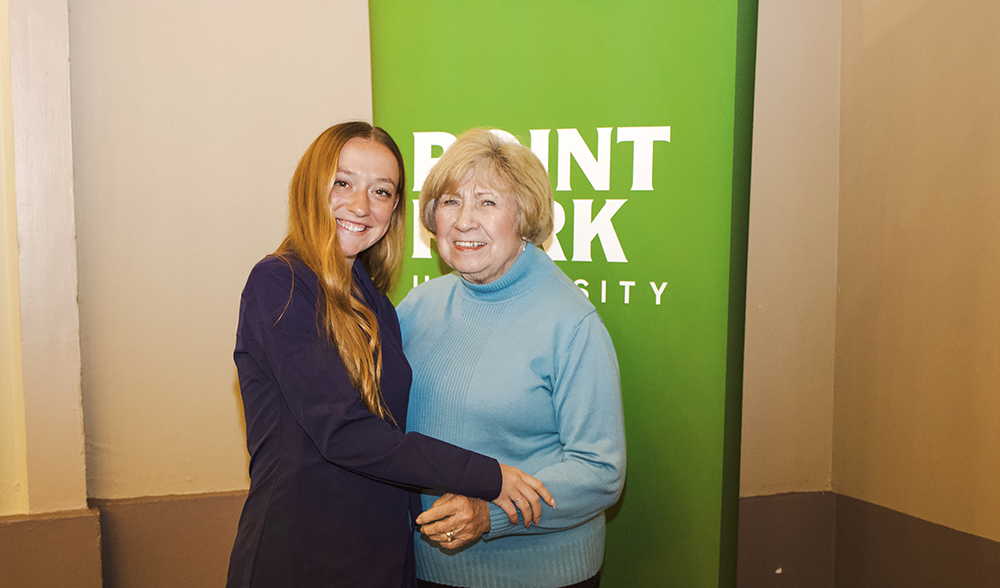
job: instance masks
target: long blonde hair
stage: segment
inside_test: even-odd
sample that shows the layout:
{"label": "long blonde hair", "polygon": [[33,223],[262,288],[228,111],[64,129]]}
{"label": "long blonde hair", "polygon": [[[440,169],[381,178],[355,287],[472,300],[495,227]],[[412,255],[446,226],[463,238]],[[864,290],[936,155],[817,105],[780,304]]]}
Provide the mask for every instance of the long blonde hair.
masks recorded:
{"label": "long blonde hair", "polygon": [[325,327],[326,335],[337,350],[351,381],[369,412],[394,422],[381,394],[382,352],[377,319],[374,314],[361,300],[361,293],[354,284],[351,267],[342,251],[329,201],[342,148],[350,139],[359,137],[375,141],[388,148],[397,161],[399,175],[396,190],[397,204],[392,214],[385,236],[358,256],[379,291],[386,295],[394,287],[401,267],[405,235],[405,172],[402,154],[393,139],[382,129],[359,120],[333,126],[321,133],[303,154],[289,186],[289,227],[287,236],[274,254],[287,261],[289,256],[297,257],[317,275],[321,293],[317,306],[317,321]]}

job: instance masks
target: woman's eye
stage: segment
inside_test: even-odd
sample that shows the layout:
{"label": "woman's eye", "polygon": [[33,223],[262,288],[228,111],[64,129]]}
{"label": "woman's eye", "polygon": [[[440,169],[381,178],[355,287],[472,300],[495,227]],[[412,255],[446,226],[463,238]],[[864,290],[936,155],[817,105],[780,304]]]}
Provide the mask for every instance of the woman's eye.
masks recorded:
{"label": "woman's eye", "polygon": [[495,206],[496,202],[492,200],[487,199],[482,201],[482,204],[486,206]]}
{"label": "woman's eye", "polygon": [[388,198],[392,196],[391,192],[389,190],[385,189],[378,189],[374,192],[378,195],[384,198]]}
{"label": "woman's eye", "polygon": [[334,181],[334,185],[340,187],[346,187],[347,185],[347,181],[338,179]]}
{"label": "woman's eye", "polygon": [[455,205],[457,204],[457,200],[452,198],[442,198],[441,200],[441,204],[444,205]]}

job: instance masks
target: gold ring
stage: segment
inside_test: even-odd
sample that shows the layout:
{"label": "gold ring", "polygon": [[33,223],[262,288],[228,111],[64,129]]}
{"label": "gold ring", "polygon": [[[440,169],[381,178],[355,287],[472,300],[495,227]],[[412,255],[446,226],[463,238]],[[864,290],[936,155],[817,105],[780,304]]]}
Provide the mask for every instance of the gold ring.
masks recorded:
{"label": "gold ring", "polygon": [[454,536],[453,532],[449,531],[450,532],[446,532],[447,542],[451,542],[452,541]]}

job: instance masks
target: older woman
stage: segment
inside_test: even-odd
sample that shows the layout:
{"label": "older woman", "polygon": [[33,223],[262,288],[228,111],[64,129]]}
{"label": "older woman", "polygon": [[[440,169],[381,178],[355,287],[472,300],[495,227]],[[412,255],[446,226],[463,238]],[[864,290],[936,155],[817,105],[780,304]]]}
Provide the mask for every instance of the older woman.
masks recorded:
{"label": "older woman", "polygon": [[397,317],[385,294],[393,285],[401,261],[405,227],[404,170],[399,148],[387,133],[362,121],[327,128],[305,152],[291,181],[289,199],[289,234],[277,251],[254,266],[243,292],[234,354],[244,406],[251,481],[229,564],[228,588],[413,587],[416,582],[413,565],[409,488],[441,488],[495,501],[516,520],[515,501],[525,517],[538,521],[538,493],[552,499],[537,480],[497,461],[423,435],[404,432],[411,370],[402,352]]}
{"label": "older woman", "polygon": [[424,512],[417,520],[424,534],[416,540],[417,574],[422,586],[521,586],[539,588],[598,585],[604,547],[604,511],[618,499],[625,475],[625,443],[617,362],[611,340],[593,305],[539,247],[552,231],[552,199],[549,179],[541,163],[526,147],[479,128],[462,135],[445,152],[426,179],[420,198],[421,221],[436,237],[440,257],[457,272],[430,281],[413,290],[399,306],[405,352],[414,370],[407,428],[494,456],[535,476],[553,493],[558,509],[542,506],[541,520],[535,526],[512,524],[501,510],[482,501],[453,495],[423,495]]}

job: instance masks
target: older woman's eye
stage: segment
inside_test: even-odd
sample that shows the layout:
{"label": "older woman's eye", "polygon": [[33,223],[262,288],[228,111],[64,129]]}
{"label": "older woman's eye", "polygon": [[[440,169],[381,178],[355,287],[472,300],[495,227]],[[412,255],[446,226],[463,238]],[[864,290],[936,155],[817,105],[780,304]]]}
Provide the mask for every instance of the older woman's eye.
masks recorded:
{"label": "older woman's eye", "polygon": [[482,204],[486,206],[495,206],[496,202],[494,200],[486,199],[482,201]]}
{"label": "older woman's eye", "polygon": [[449,206],[457,204],[457,200],[453,198],[446,198],[444,197],[440,199],[440,204],[445,205],[449,205]]}

